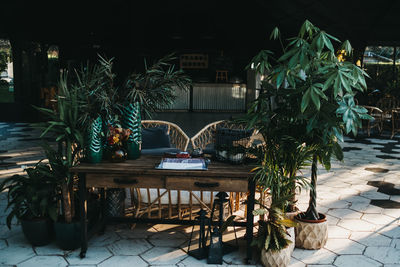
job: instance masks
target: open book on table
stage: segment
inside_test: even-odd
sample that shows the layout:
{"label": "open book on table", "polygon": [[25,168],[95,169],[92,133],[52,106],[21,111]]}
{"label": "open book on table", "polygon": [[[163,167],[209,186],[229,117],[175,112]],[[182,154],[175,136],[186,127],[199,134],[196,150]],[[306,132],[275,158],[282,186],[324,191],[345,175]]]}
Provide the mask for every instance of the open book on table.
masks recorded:
{"label": "open book on table", "polygon": [[208,165],[204,158],[163,158],[160,163],[156,168],[159,169],[180,170],[207,170],[207,165]]}

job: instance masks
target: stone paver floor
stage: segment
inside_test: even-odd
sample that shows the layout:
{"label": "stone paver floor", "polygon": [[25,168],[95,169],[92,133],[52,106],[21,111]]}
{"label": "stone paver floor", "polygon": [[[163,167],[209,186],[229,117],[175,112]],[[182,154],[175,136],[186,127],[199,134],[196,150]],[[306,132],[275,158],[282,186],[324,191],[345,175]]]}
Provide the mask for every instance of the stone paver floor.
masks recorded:
{"label": "stone paver floor", "polygon": [[[382,137],[368,138],[356,139],[346,138],[344,145],[345,162],[334,162],[330,171],[319,169],[318,184],[318,209],[327,215],[329,226],[329,239],[325,247],[319,250],[304,250],[296,248],[293,253],[290,267],[309,266],[386,266],[400,266],[400,143],[398,138],[391,139]],[[171,225],[138,225],[132,230],[125,224],[108,226],[104,235],[92,237],[86,259],[79,259],[79,250],[71,251],[60,250],[54,243],[41,247],[32,247],[25,240],[19,225],[14,224],[10,231],[5,224],[7,199],[4,193],[0,195],[0,266],[119,266],[149,266],[154,265],[177,266],[197,266],[206,264],[205,260],[199,261],[186,254],[191,227]],[[0,123],[0,180],[17,173],[22,174],[25,167],[32,165],[43,156],[39,145],[38,132],[26,124]],[[224,265],[244,265],[245,249],[243,239],[239,239],[240,249],[224,256]],[[304,190],[299,197],[298,206],[301,210],[305,210],[308,203],[308,192]],[[233,232],[230,228],[224,240],[233,239]],[[245,230],[239,229],[238,235],[242,237]]]}

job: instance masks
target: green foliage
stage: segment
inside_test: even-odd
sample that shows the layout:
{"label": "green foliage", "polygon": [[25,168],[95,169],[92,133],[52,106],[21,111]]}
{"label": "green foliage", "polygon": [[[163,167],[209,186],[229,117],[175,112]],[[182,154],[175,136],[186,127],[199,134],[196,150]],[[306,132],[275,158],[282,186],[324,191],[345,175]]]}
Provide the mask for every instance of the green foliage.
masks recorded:
{"label": "green foliage", "polygon": [[116,76],[113,72],[112,68],[113,64],[113,58],[109,59],[105,59],[99,55],[99,58],[97,64],[90,64],[89,62],[78,71],[75,71],[76,82],[69,83],[71,84],[69,85],[79,92],[80,110],[79,123],[83,126],[84,131],[88,131],[87,127],[100,116],[104,122],[113,117],[119,113],[118,96],[118,90],[114,83],[114,80]]}
{"label": "green foliage", "polygon": [[[70,86],[67,82],[67,74],[66,72],[61,75],[59,83],[59,93],[57,97],[57,110],[35,107],[41,112],[48,116],[48,122],[37,124],[37,126],[43,130],[41,137],[43,137],[51,133],[55,137],[57,142],[64,144],[65,155],[70,166],[76,163],[78,154],[84,143],[81,124],[79,123],[80,109],[80,91],[75,87]],[[72,150],[72,145],[76,146],[73,152]]]}
{"label": "green foliage", "polygon": [[278,206],[277,201],[282,205],[278,207],[285,211],[289,211],[293,201],[296,187],[301,188],[310,186],[305,176],[298,175],[298,171],[308,166],[313,154],[313,147],[298,143],[294,138],[283,134],[282,136],[269,134],[263,145],[258,147],[258,151],[254,153],[262,160],[260,165],[253,170],[255,173],[254,178],[259,186],[269,191],[272,203],[276,206]]}
{"label": "green foliage", "polygon": [[9,53],[6,51],[0,51],[0,72],[6,71],[8,66],[7,64],[8,64]]}
{"label": "green foliage", "polygon": [[159,60],[151,66],[149,68],[145,60],[145,69],[144,73],[133,73],[129,75],[125,82],[123,90],[125,95],[124,99],[131,103],[139,102],[143,113],[149,117],[159,108],[167,107],[172,104],[176,98],[174,86],[186,90],[187,90],[191,84],[191,79],[181,70],[175,70],[175,67],[171,63],[175,58],[173,54],[169,54]]}
{"label": "green foliage", "polygon": [[11,228],[11,223],[14,216],[18,219],[25,218],[23,219],[44,218],[49,217],[56,221],[57,216],[56,189],[57,180],[53,177],[46,174],[50,172],[49,166],[39,162],[35,167],[26,169],[27,176],[15,175],[4,180],[0,185],[0,192],[7,191],[8,202],[7,209],[12,208],[6,220],[8,228]]}
{"label": "green foliage", "polygon": [[64,166],[56,171],[58,175],[59,186],[61,187],[61,192],[63,204],[63,213],[67,222],[71,222],[74,214],[73,193],[73,176],[68,169],[78,163],[80,159],[82,150],[84,146],[83,129],[82,125],[79,121],[80,111],[80,92],[79,87],[71,86],[68,81],[68,77],[66,71],[60,76],[59,85],[59,93],[57,97],[57,110],[35,107],[48,116],[48,122],[36,124],[43,130],[41,137],[52,134],[58,143],[60,151],[56,152],[52,150],[49,146],[45,146],[45,151],[53,170],[53,166]]}
{"label": "green foliage", "polygon": [[[332,155],[340,160],[344,157],[338,142],[343,140],[343,133],[357,134],[357,129],[361,127],[361,119],[373,119],[367,114],[367,110],[355,104],[354,99],[355,92],[366,90],[365,77],[369,77],[364,71],[352,63],[339,61],[335,54],[335,47],[346,50],[347,54],[351,54],[351,44],[347,41],[343,42],[325,32],[306,20],[301,27],[297,36],[288,39],[279,58],[275,60],[270,51],[263,50],[253,58],[249,66],[254,66],[259,73],[266,76],[263,83],[263,91],[248,112],[246,119],[250,126],[259,129],[269,147],[265,148],[265,165],[271,165],[257,177],[267,185],[272,185],[272,181],[273,171],[281,167],[295,171],[300,164],[292,165],[294,158],[275,157],[275,152],[271,153],[266,150],[286,149],[288,155],[295,155],[299,144],[304,144],[307,148],[307,157],[298,160],[310,161],[310,155],[316,156],[316,160],[329,170]],[[315,210],[316,188],[316,170],[311,185],[311,202]],[[279,31],[274,29],[271,37],[282,42]],[[271,97],[275,97],[278,107],[274,110],[269,105]],[[287,149],[288,142],[293,144]]]}
{"label": "green foliage", "polygon": [[39,169],[39,172],[51,178],[56,181],[57,189],[57,196],[61,201],[63,205],[62,212],[64,216],[65,221],[68,223],[72,222],[73,217],[75,213],[73,199],[74,192],[73,191],[73,178],[69,170],[71,166],[67,158],[62,155],[59,151],[54,150],[51,146],[46,143],[43,143],[43,147],[46,157],[49,161],[50,168],[44,169]]}

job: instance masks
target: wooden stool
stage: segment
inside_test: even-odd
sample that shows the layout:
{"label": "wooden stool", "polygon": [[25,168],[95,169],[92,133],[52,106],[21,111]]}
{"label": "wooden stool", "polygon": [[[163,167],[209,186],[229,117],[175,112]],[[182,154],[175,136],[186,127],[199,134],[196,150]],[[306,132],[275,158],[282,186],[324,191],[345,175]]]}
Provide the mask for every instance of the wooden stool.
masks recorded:
{"label": "wooden stool", "polygon": [[216,70],[216,82],[220,81],[224,81],[227,82],[228,80],[228,71],[226,70]]}

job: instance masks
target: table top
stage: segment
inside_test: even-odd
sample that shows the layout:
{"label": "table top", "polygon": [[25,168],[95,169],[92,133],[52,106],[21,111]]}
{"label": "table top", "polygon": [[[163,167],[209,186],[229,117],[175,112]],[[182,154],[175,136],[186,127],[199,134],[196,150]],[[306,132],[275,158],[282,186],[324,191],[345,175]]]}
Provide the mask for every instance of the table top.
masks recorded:
{"label": "table top", "polygon": [[133,160],[129,160],[119,163],[114,163],[105,161],[97,164],[86,163],[82,163],[70,169],[71,172],[80,173],[93,173],[122,174],[143,175],[166,176],[185,176],[208,177],[214,177],[212,176],[221,177],[238,178],[247,179],[253,176],[255,174],[250,172],[254,166],[248,165],[233,165],[221,162],[213,161],[208,165],[208,170],[168,170],[154,169],[161,162],[161,156],[156,156],[142,155],[139,159]]}

